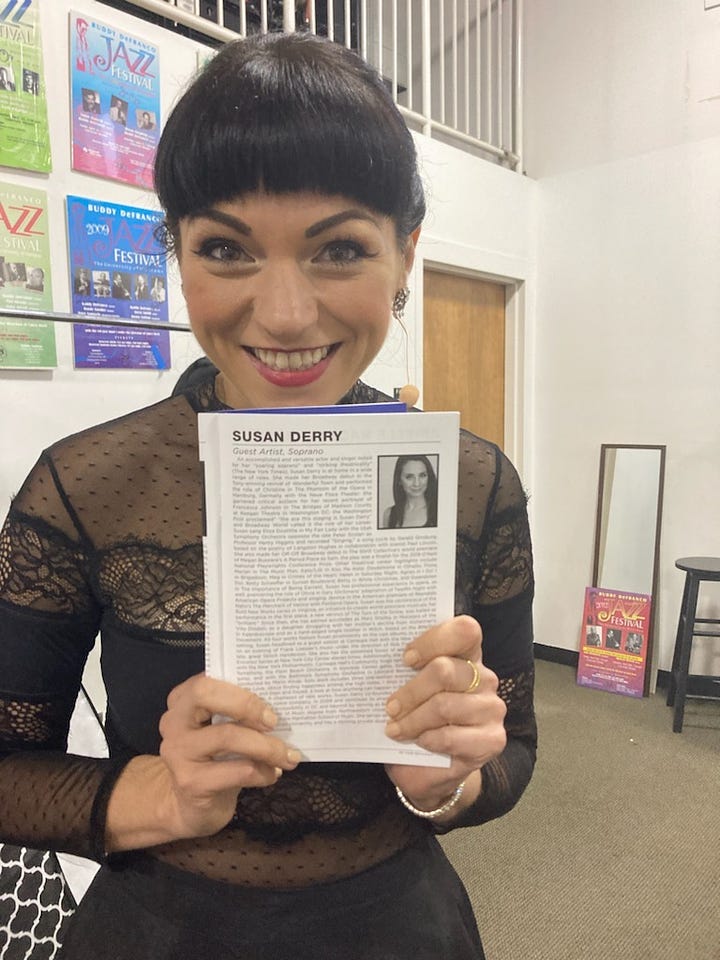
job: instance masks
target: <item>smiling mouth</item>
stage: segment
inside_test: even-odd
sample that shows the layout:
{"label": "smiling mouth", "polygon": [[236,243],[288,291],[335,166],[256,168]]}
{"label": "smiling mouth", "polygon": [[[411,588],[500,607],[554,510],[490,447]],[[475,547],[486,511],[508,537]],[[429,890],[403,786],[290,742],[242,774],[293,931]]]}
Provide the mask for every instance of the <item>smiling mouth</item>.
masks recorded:
{"label": "smiling mouth", "polygon": [[272,370],[279,372],[288,371],[303,371],[311,369],[325,359],[338,345],[334,345],[295,351],[281,351],[258,348],[246,347],[248,351],[263,364]]}

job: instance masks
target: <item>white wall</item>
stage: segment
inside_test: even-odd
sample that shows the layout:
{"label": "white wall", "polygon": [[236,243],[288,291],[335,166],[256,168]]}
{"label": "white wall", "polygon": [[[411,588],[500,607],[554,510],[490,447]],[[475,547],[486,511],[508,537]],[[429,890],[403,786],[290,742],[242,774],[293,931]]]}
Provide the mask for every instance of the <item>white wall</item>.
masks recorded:
{"label": "white wall", "polygon": [[[538,576],[537,641],[577,650],[582,594],[591,572],[600,443],[667,443],[666,478],[658,611],[659,667],[668,670],[684,578],[673,563],[681,556],[720,554],[720,223],[720,8],[704,13],[701,0],[546,0],[541,4],[526,4],[526,169],[539,186],[538,281],[535,319],[533,464],[534,532]],[[698,638],[692,669],[720,674],[720,644]],[[720,593],[711,585],[704,590],[704,615],[719,615]]]}

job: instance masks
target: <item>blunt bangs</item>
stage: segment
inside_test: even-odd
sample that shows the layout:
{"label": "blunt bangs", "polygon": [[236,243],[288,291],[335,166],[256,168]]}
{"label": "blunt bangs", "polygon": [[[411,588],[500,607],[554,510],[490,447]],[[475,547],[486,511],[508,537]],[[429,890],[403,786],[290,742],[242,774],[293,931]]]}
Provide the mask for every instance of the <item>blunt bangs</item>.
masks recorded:
{"label": "blunt bangs", "polygon": [[341,46],[307,34],[274,34],[233,42],[222,48],[175,106],[162,133],[155,163],[155,188],[166,215],[166,227],[176,239],[179,221],[208,207],[261,189],[271,193],[317,192],[329,195],[343,195],[395,220],[398,237],[405,238],[423,220],[425,205],[412,137],[379,76],[361,59]]}

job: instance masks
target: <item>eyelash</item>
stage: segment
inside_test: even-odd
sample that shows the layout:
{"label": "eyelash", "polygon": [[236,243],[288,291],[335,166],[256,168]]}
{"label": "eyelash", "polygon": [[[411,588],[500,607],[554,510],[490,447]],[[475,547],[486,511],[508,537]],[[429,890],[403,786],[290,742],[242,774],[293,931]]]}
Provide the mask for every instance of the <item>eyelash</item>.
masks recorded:
{"label": "eyelash", "polygon": [[[208,238],[200,244],[198,248],[193,251],[197,256],[215,261],[219,263],[234,263],[244,255],[251,260],[244,250],[233,242],[223,238]],[[232,253],[231,257],[214,256],[213,253],[218,250],[223,249]]]}
{"label": "eyelash", "polygon": [[[341,269],[346,266],[354,264],[361,260],[375,258],[377,254],[369,252],[363,244],[356,240],[350,238],[344,239],[338,238],[328,242],[314,259],[313,263],[328,262],[333,266]],[[207,238],[193,252],[199,257],[212,260],[218,263],[235,263],[244,257],[249,262],[253,262],[253,258],[234,242],[223,238]],[[231,256],[218,256],[214,254],[222,250],[227,251]],[[341,257],[335,258],[339,252]],[[351,258],[347,258],[348,254],[352,254]],[[327,261],[323,260],[327,254]]]}
{"label": "eyelash", "polygon": [[334,249],[336,252],[341,250],[343,254],[352,253],[353,257],[350,259],[334,259],[330,258],[329,262],[336,267],[341,268],[347,265],[351,265],[361,260],[374,258],[376,254],[370,253],[364,245],[358,241],[350,238],[343,239],[339,238],[328,242],[324,247],[319,256],[315,258],[313,262],[317,262],[323,255],[328,254]]}

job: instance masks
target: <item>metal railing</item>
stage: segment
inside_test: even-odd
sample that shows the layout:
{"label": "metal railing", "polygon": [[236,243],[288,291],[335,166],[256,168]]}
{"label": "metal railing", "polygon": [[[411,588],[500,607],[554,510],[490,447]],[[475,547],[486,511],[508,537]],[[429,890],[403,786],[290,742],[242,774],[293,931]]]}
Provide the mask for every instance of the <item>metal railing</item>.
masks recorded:
{"label": "metal railing", "polygon": [[[386,79],[401,112],[411,128],[520,171],[522,149],[521,48],[523,0],[123,0],[123,8],[133,7],[172,27],[173,23],[220,44],[254,32],[307,30],[327,36],[354,49],[377,68]],[[100,0],[117,7],[115,0]]]}

